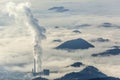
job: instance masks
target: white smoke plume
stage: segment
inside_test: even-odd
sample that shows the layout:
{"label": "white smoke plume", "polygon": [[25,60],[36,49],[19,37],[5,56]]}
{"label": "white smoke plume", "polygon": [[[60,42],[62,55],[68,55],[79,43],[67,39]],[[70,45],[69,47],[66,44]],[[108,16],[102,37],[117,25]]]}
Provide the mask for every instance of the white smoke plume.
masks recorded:
{"label": "white smoke plume", "polygon": [[18,24],[20,20],[21,21],[22,21],[23,24],[28,27],[31,31],[31,33],[34,38],[34,49],[33,51],[34,59],[37,63],[36,65],[37,69],[36,67],[36,72],[37,72],[41,71],[41,67],[42,63],[41,58],[42,54],[41,41],[41,40],[45,38],[45,34],[43,33],[45,33],[45,29],[39,25],[39,23],[37,19],[35,18],[34,17],[30,9],[30,4],[28,3],[29,2],[16,4],[12,2],[9,2],[6,7],[7,9],[8,14],[9,12],[9,16],[14,16],[15,20],[15,22],[16,20]]}

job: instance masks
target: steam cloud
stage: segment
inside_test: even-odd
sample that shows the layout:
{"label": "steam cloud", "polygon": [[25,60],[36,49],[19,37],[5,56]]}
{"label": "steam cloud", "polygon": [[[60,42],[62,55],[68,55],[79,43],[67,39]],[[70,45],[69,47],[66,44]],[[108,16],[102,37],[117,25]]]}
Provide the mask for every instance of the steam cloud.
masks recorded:
{"label": "steam cloud", "polygon": [[31,31],[31,33],[34,38],[34,51],[33,49],[34,60],[38,63],[34,66],[38,67],[36,68],[36,72],[37,72],[41,71],[41,67],[42,63],[41,58],[42,54],[41,41],[41,40],[45,38],[44,32],[45,34],[45,29],[39,25],[38,20],[35,18],[34,17],[30,9],[30,4],[28,2],[24,3],[16,4],[12,2],[9,2],[6,7],[7,9],[8,14],[9,12],[9,16],[14,16],[16,22],[17,21],[19,24],[19,21],[22,21],[23,24],[28,27]]}

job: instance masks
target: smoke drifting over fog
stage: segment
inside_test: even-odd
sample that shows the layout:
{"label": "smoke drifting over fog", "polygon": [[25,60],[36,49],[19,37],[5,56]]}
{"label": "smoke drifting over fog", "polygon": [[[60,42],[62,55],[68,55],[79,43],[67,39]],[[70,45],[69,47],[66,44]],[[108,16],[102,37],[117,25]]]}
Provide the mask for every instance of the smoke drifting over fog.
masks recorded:
{"label": "smoke drifting over fog", "polygon": [[[21,73],[21,75],[14,75],[10,73],[5,73],[4,79],[8,79],[10,80],[22,78],[21,76],[23,76],[27,74],[23,72],[31,72],[33,65],[32,59],[34,55],[35,60],[36,59],[40,59],[36,57],[41,57],[41,53],[43,52],[45,56],[42,56],[42,65],[45,69],[49,69],[52,71],[58,71],[61,73],[55,74],[54,73],[48,77],[51,79],[56,78],[63,76],[67,73],[76,71],[80,71],[82,68],[76,70],[73,68],[64,68],[64,67],[79,61],[87,65],[91,65],[94,66],[104,73],[110,76],[119,77],[120,73],[118,69],[120,69],[120,62],[119,64],[120,58],[119,60],[120,55],[105,57],[92,57],[91,55],[109,50],[112,46],[119,46],[120,44],[120,40],[119,36],[120,32],[118,27],[120,22],[119,16],[115,15],[120,13],[119,9],[119,0],[103,0],[99,1],[87,0],[61,0],[57,1],[43,0],[44,1],[38,0],[39,1],[33,0],[28,0],[31,2],[29,3],[24,0],[10,0],[13,2],[9,2],[8,0],[0,0],[0,14],[1,21],[0,19],[0,24],[5,24],[0,26],[0,64],[6,70],[3,71],[11,71],[15,74],[14,71],[17,71]],[[70,40],[76,39],[78,38],[82,38],[88,41],[96,47],[94,48],[93,48],[85,50],[78,50],[74,52],[69,52],[62,50],[57,50],[52,48],[56,47],[62,43],[67,41]],[[50,12],[48,9],[52,7],[57,7],[59,6],[63,6],[68,9],[70,9],[69,13],[68,14],[64,13]],[[42,41],[42,44],[40,44],[43,38],[45,38],[44,34],[45,30],[45,29],[41,27],[41,24],[45,26],[47,30],[46,36],[47,36],[47,39]],[[99,38],[107,39],[109,40],[108,42],[104,42],[96,41]],[[104,27],[103,23],[107,23],[112,23],[112,27]],[[80,34],[73,33],[73,30],[78,30],[82,33]],[[61,40],[62,42],[57,43],[53,43],[53,40]],[[2,10],[8,13],[9,13],[10,18],[6,13],[1,13]],[[32,54],[32,49],[35,53],[40,53],[39,55],[34,54],[33,55]],[[13,78],[7,78],[6,78],[6,74],[7,74]],[[40,45],[43,47],[42,52],[40,51],[41,47]],[[33,39],[34,46],[34,50],[33,50],[33,46],[32,41]],[[4,73],[2,70],[2,68],[1,68],[0,72]],[[5,8],[5,4],[8,3],[6,7],[6,10]],[[39,24],[37,19],[39,19],[40,23],[40,25]],[[58,26],[58,29],[53,27]],[[23,64],[23,67],[18,65]],[[95,42],[90,41],[94,40],[95,38]],[[41,64],[41,60],[40,60],[39,64]],[[26,80],[31,80],[29,79],[23,79]],[[29,29],[30,31],[26,31]],[[112,3],[113,5],[109,4]],[[32,5],[29,4],[32,3]],[[1,76],[0,79],[2,79]],[[31,31],[31,35],[30,34]]]}
{"label": "smoke drifting over fog", "polygon": [[35,18],[34,17],[30,9],[30,4],[28,2],[26,3],[14,4],[16,3],[10,2],[7,4],[7,11],[9,14],[9,16],[14,16],[15,20],[17,23],[22,22],[22,24],[23,24],[31,30],[31,33],[34,38],[33,41],[34,39],[34,48],[33,52],[34,60],[38,63],[36,64],[37,68],[36,70],[37,72],[41,70],[41,66],[42,62],[41,60],[42,52],[41,44],[41,40],[45,38],[44,32],[45,34],[45,29],[39,25],[39,23],[37,19]]}

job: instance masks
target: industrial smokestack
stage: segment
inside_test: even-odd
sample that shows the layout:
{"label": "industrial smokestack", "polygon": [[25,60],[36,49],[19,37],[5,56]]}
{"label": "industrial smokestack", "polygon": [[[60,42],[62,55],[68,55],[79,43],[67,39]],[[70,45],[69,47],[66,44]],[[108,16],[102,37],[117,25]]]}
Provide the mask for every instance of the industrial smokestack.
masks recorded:
{"label": "industrial smokestack", "polygon": [[[9,13],[10,17],[11,15],[15,17],[15,21],[21,21],[22,21],[22,25],[23,24],[31,30],[31,33],[34,38],[34,46],[33,44],[34,48],[33,50],[34,62],[34,67],[33,71],[36,73],[40,72],[41,70],[42,62],[41,58],[42,60],[42,51],[41,44],[41,40],[45,38],[44,32],[45,34],[45,30],[44,28],[40,26],[38,21],[33,15],[30,9],[29,3],[28,2],[26,3],[14,4],[16,3],[10,2],[7,4],[7,12]],[[18,23],[20,22],[16,22]]]}
{"label": "industrial smokestack", "polygon": [[33,70],[34,72],[32,73],[36,73],[36,60],[34,58],[34,66]]}

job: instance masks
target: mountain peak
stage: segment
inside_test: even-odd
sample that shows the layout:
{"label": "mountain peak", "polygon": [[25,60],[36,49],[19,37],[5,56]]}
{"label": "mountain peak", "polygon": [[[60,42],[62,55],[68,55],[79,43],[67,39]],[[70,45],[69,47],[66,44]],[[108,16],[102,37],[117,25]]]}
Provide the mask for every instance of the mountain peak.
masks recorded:
{"label": "mountain peak", "polygon": [[81,38],[79,38],[77,39],[69,40],[63,43],[57,47],[55,48],[58,49],[66,49],[70,50],[83,49],[93,48],[95,46],[89,43],[85,40]]}

